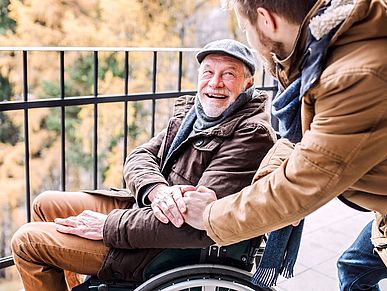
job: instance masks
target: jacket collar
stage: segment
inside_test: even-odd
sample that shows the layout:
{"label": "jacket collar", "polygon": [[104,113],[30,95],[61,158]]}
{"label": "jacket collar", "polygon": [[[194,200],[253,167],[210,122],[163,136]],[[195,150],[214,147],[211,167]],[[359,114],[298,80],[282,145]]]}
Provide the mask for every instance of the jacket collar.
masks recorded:
{"label": "jacket collar", "polygon": [[[316,40],[320,39],[326,34],[335,26],[344,20],[344,21],[331,39],[330,44],[331,45],[336,42],[339,37],[352,26],[354,22],[358,20],[364,16],[366,4],[365,1],[347,0],[318,0],[305,18],[300,28],[299,33],[294,44],[292,51],[287,58],[281,60],[274,56],[272,57],[277,65],[276,75],[282,86],[286,87],[297,78],[301,70],[302,65],[307,53],[306,48],[306,42],[309,30]],[[316,16],[320,10],[324,8],[330,2],[330,6],[325,10],[322,15]]]}
{"label": "jacket collar", "polygon": [[[231,135],[235,131],[235,127],[243,120],[249,117],[254,115],[259,114],[260,119],[264,122],[269,123],[270,119],[268,112],[266,110],[267,98],[268,98],[266,93],[260,90],[253,99],[243,106],[234,114],[226,119],[220,124],[202,131],[194,136],[213,136],[226,137]],[[170,121],[174,124],[173,127],[179,127],[184,117],[190,109],[194,104],[195,96],[183,96],[178,98],[175,105],[174,114],[174,118]]]}

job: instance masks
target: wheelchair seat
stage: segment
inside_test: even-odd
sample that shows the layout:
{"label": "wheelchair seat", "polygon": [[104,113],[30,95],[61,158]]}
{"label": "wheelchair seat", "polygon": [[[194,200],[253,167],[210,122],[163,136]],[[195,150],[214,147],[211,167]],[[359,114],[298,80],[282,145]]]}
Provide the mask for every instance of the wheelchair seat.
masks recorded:
{"label": "wheelchair seat", "polygon": [[250,282],[251,276],[250,272],[255,264],[260,258],[262,253],[262,249],[261,245],[263,238],[262,236],[224,247],[220,247],[213,245],[207,248],[199,249],[165,249],[146,266],[143,272],[143,282],[111,281],[100,280],[95,276],[91,276],[82,284],[72,289],[72,291],[151,291],[159,290],[168,291],[173,291],[182,290],[186,291],[215,290],[223,291],[230,290],[242,291],[247,290],[274,290],[257,287]]}

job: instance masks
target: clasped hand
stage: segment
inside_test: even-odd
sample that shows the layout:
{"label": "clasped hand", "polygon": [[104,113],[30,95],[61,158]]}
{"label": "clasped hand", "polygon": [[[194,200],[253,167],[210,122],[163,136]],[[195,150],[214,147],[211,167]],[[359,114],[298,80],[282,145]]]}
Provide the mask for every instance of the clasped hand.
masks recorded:
{"label": "clasped hand", "polygon": [[158,185],[151,191],[148,197],[151,202],[151,207],[156,218],[162,222],[166,224],[170,221],[175,227],[180,227],[184,222],[182,214],[186,212],[186,206],[182,198],[185,191],[194,191],[196,187],[192,186],[183,186],[179,185],[172,186]]}
{"label": "clasped hand", "polygon": [[71,216],[67,218],[56,218],[54,221],[56,225],[56,230],[62,233],[71,234],[88,239],[95,240],[103,240],[103,227],[107,217],[107,215],[89,210],[85,210],[77,216]]}
{"label": "clasped hand", "polygon": [[203,213],[206,206],[217,199],[215,192],[203,186],[197,187],[185,185],[178,185],[170,187],[163,185],[159,185],[153,189],[149,195],[149,198],[152,202],[151,206],[155,217],[165,224],[171,222],[174,226],[179,227],[185,222],[198,229],[204,230]]}

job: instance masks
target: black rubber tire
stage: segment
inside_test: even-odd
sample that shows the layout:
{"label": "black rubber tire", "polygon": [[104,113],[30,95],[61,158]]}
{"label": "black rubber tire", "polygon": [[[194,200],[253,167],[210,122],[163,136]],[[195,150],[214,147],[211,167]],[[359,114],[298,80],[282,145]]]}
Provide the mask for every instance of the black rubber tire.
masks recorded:
{"label": "black rubber tire", "polygon": [[[204,265],[199,265],[187,266],[173,269],[160,274],[150,279],[135,289],[135,291],[150,291],[163,290],[163,289],[181,282],[189,281],[194,282],[195,280],[210,279],[215,279],[220,281],[235,282],[235,288],[238,288],[238,284],[251,288],[251,290],[262,291],[275,290],[273,289],[261,288],[250,283],[251,274],[245,271],[235,268],[222,265],[212,265],[206,264]],[[219,290],[229,290],[223,288]],[[181,289],[185,291],[189,289]]]}

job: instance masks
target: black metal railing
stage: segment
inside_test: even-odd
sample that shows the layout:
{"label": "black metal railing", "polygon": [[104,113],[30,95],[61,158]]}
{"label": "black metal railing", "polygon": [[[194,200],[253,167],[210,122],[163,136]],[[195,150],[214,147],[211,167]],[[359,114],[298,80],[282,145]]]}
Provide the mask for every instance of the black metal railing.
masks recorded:
{"label": "black metal railing", "polygon": [[[31,220],[30,205],[31,207],[30,164],[29,123],[28,113],[30,109],[41,108],[60,108],[60,119],[61,151],[60,162],[61,166],[60,177],[60,190],[66,191],[66,173],[65,126],[66,122],[65,115],[65,109],[67,106],[90,105],[94,105],[93,118],[93,186],[96,190],[98,183],[98,104],[120,102],[124,103],[123,131],[123,161],[127,155],[128,135],[128,102],[147,100],[152,100],[151,113],[151,136],[155,134],[156,99],[176,98],[184,94],[194,95],[197,91],[189,90],[186,91],[182,90],[183,61],[183,54],[187,52],[194,52],[198,49],[190,48],[175,48],[171,49],[163,48],[94,48],[44,47],[32,48],[0,47],[0,52],[21,52],[22,58],[22,85],[23,91],[22,96],[22,100],[0,102],[0,112],[20,110],[24,111],[24,137],[25,197],[25,202],[27,221]],[[28,57],[31,52],[45,52],[47,51],[58,53],[59,66],[59,96],[55,98],[39,99],[29,99],[28,68]],[[66,53],[75,51],[80,52],[93,52],[93,95],[89,96],[65,96],[65,57]],[[99,53],[104,51],[121,53],[124,54],[123,75],[123,90],[122,94],[107,95],[100,95],[98,88],[98,75]],[[129,93],[129,57],[132,52],[153,52],[152,65],[151,93]],[[157,68],[158,56],[160,52],[176,52],[178,57],[178,66],[176,90],[167,92],[157,92]],[[256,85],[263,90],[265,90],[275,93],[277,89],[276,83],[266,76],[264,70],[262,70],[259,81],[256,81]],[[13,265],[13,260],[11,256],[0,258],[0,270]],[[271,85],[266,85],[269,81]]]}

